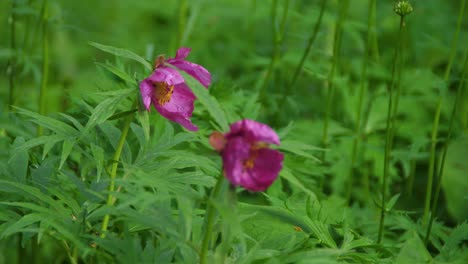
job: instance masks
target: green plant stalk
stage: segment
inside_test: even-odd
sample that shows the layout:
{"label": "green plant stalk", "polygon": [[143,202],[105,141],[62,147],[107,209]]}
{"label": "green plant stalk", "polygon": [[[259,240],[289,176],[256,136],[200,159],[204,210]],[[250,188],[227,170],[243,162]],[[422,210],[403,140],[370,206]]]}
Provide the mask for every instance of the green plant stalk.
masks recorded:
{"label": "green plant stalk", "polygon": [[[46,112],[47,89],[47,85],[49,70],[49,58],[48,35],[48,7],[47,0],[44,0],[43,4],[42,21],[43,30],[42,31],[42,55],[43,59],[42,68],[42,73],[40,90],[39,97],[39,114],[44,115]],[[43,128],[39,125],[37,128],[37,135],[40,136],[43,134]]]}
{"label": "green plant stalk", "polygon": [[466,77],[468,66],[467,68],[468,62],[468,51],[466,56],[465,54],[464,64],[462,73],[462,77],[458,85],[457,92],[454,103],[449,123],[449,127],[447,136],[443,146],[443,150],[439,168],[438,177],[435,189],[435,192],[431,209],[431,213],[429,222],[427,228],[426,234],[424,242],[426,246],[429,240],[432,227],[435,217],[435,213],[437,209],[437,204],[441,188],[442,182],[442,178],[444,173],[445,163],[448,147],[448,145],[453,133],[454,123],[455,123],[456,111],[460,100],[463,100],[462,97],[463,84]]}
{"label": "green plant stalk", "polygon": [[355,137],[353,141],[351,164],[350,169],[347,188],[346,197],[347,204],[349,204],[351,196],[352,188],[353,176],[353,172],[356,165],[357,155],[357,151],[359,143],[361,131],[361,116],[363,100],[365,92],[365,80],[367,80],[367,68],[369,61],[372,36],[371,28],[374,14],[374,10],[375,0],[371,0],[369,3],[368,19],[367,36],[367,40],[365,48],[364,60],[363,62],[360,80],[360,85],[358,98],[358,102],[356,110],[356,118]]}
{"label": "green plant stalk", "polygon": [[272,22],[273,44],[273,51],[271,61],[259,90],[259,95],[262,102],[265,97],[265,90],[268,82],[274,70],[280,55],[280,46],[283,40],[285,26],[287,19],[289,8],[289,0],[285,0],[285,6],[283,12],[282,21],[281,19],[280,29],[278,30],[276,26],[277,12],[278,0],[273,0],[273,3],[271,12]]}
{"label": "green plant stalk", "polygon": [[[430,156],[428,174],[428,184],[427,182],[425,201],[423,217],[423,224],[425,225],[428,220],[432,195],[432,189],[434,174],[435,167],[436,147],[438,130],[439,122],[440,117],[443,98],[442,93],[439,98],[434,116],[433,126],[431,134]],[[445,71],[444,78],[445,83],[449,83],[448,82],[450,75],[451,69],[455,55],[458,42],[459,33],[461,28],[462,20],[464,15],[465,1],[466,0],[462,0],[459,14],[457,23],[457,27],[453,38],[449,60]]]}
{"label": "green plant stalk", "polygon": [[[16,60],[13,56],[13,58],[11,58],[8,64],[9,65],[8,70],[9,68],[9,91],[8,110],[12,112],[12,107],[14,103],[14,88],[15,74]],[[16,1],[12,1],[12,9],[11,14],[9,19],[10,27],[10,47],[12,51],[16,51],[16,17],[15,13],[16,5]]]}
{"label": "green plant stalk", "polygon": [[[110,173],[110,182],[108,188],[108,193],[106,205],[111,206],[115,203],[113,193],[115,190],[115,180],[119,163],[120,157],[129,131],[130,125],[134,115],[132,114],[125,117],[124,123],[118,144],[113,157],[113,161]],[[110,218],[110,214],[108,212],[104,217],[102,223],[101,232],[102,230],[101,237],[103,238],[105,237],[109,222]]]}
{"label": "green plant stalk", "polygon": [[210,200],[215,200],[216,197],[218,197],[220,191],[224,181],[224,176],[221,174],[219,177],[215,186],[211,193],[210,198],[207,204],[205,223],[205,230],[200,253],[200,264],[207,264],[207,256],[209,245],[210,239],[212,235],[212,231],[214,223],[215,217],[215,209],[212,205]]}
{"label": "green plant stalk", "polygon": [[389,91],[389,95],[387,112],[386,133],[386,138],[384,158],[384,170],[382,183],[381,188],[381,192],[382,198],[380,206],[381,211],[380,216],[377,243],[379,243],[382,241],[385,218],[385,209],[387,183],[389,172],[389,167],[391,150],[393,143],[394,115],[393,117],[394,111],[393,109],[394,105],[394,86],[400,86],[396,84],[396,70],[400,51],[402,47],[402,39],[404,23],[404,16],[400,16],[400,24],[397,45],[395,49],[393,62],[391,83]]}
{"label": "green plant stalk", "polygon": [[436,151],[437,135],[440,117],[442,102],[442,96],[440,96],[437,103],[436,110],[434,117],[433,125],[431,135],[430,155],[428,173],[428,179],[426,187],[426,191],[424,207],[423,220],[423,225],[426,225],[429,215],[432,192],[433,178],[434,178],[435,162]]}
{"label": "green plant stalk", "polygon": [[326,4],[327,0],[322,0],[320,8],[320,11],[319,16],[315,24],[315,26],[311,35],[308,40],[306,48],[300,61],[296,69],[292,80],[290,86],[292,89],[296,90],[294,87],[295,84],[299,75],[302,71],[303,66],[309,54],[313,44],[315,40],[322,21],[322,19]]}
{"label": "green plant stalk", "polygon": [[380,56],[378,40],[377,32],[377,28],[376,24],[377,18],[375,14],[376,14],[376,4],[375,4],[372,11],[374,14],[374,18],[372,22],[372,28],[373,32],[372,37],[372,42],[373,54],[374,60],[378,62],[380,60]]}
{"label": "green plant stalk", "polygon": [[[323,130],[322,139],[322,143],[323,147],[327,147],[328,143],[328,130],[331,108],[331,104],[333,96],[334,90],[334,76],[337,65],[339,64],[341,44],[342,26],[348,11],[349,1],[345,0],[340,3],[343,3],[342,9],[340,11],[340,15],[338,19],[336,29],[335,29],[333,49],[333,59],[331,69],[328,76],[327,82],[329,86],[327,92],[325,113]],[[323,152],[323,159],[325,159],[325,152]]]}
{"label": "green plant stalk", "polygon": [[452,42],[451,50],[448,64],[447,65],[444,76],[445,81],[446,79],[447,81],[450,75],[451,69],[456,52],[457,44],[460,31],[463,20],[465,5],[466,0],[461,0],[461,4],[458,17],[457,24],[457,28],[454,35]]}
{"label": "green plant stalk", "polygon": [[185,25],[186,27],[187,21],[188,5],[187,0],[180,0],[179,3],[179,12],[178,16],[179,16],[178,26],[178,30],[175,45],[175,50],[176,50],[181,46],[184,33]]}

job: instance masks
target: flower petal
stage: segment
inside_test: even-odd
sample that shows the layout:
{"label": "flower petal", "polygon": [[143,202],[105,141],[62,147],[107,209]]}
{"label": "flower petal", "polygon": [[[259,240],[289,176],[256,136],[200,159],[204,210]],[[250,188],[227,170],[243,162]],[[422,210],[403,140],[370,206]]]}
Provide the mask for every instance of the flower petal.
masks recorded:
{"label": "flower petal", "polygon": [[183,47],[182,47],[178,49],[176,53],[176,57],[173,59],[181,60],[185,60],[189,54],[191,50],[191,48]]}
{"label": "flower petal", "polygon": [[177,52],[176,57],[174,58],[167,59],[166,62],[174,66],[180,70],[184,71],[193,77],[197,80],[204,86],[207,88],[211,83],[211,74],[205,68],[200,65],[184,60],[190,52],[191,48],[180,48]]}
{"label": "flower petal", "polygon": [[279,137],[273,129],[266,125],[253,120],[245,119],[234,123],[230,125],[231,130],[225,135],[228,139],[232,137],[240,136],[244,137],[251,142],[262,142],[279,145],[280,141]]}
{"label": "flower petal", "polygon": [[146,79],[144,80],[149,80],[155,82],[164,82],[168,84],[170,86],[179,84],[185,82],[182,75],[176,70],[171,68],[162,66],[155,69],[151,75]]}
{"label": "flower petal", "polygon": [[252,178],[244,167],[244,162],[249,158],[250,152],[250,143],[244,139],[240,137],[236,137],[228,141],[222,153],[223,163],[223,168],[225,177],[235,186],[241,186],[247,189],[252,190],[256,183],[254,182]]}
{"label": "flower petal", "polygon": [[282,153],[277,150],[267,148],[263,148],[258,150],[258,154],[254,163],[254,167],[250,171],[253,181],[255,181],[255,191],[263,191],[269,187],[276,179],[283,166],[282,164],[284,157]]}
{"label": "flower petal", "polygon": [[191,131],[197,131],[198,127],[193,124],[190,120],[194,107],[194,101],[196,98],[192,91],[187,87],[185,83],[181,83],[174,86],[174,89],[170,101],[163,105],[157,104],[157,99],[153,97],[153,103],[158,112],[163,116],[172,121],[176,122],[180,124],[187,129]]}
{"label": "flower petal", "polygon": [[145,80],[141,81],[139,85],[143,103],[146,109],[148,112],[151,104],[152,97],[153,99],[154,88],[152,84],[152,81],[148,79],[143,79]]}

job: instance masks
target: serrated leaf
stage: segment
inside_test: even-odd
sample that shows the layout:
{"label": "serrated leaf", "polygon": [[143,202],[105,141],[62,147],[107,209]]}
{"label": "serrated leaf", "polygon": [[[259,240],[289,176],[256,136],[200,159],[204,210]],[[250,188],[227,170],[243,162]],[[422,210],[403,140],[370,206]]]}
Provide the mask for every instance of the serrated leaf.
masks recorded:
{"label": "serrated leaf", "polygon": [[104,45],[97,43],[93,42],[89,42],[89,44],[103,51],[114,55],[120,57],[131,59],[140,63],[147,69],[150,71],[154,70],[153,69],[152,65],[146,60],[133,52],[122,48],[119,48],[111,46]]}

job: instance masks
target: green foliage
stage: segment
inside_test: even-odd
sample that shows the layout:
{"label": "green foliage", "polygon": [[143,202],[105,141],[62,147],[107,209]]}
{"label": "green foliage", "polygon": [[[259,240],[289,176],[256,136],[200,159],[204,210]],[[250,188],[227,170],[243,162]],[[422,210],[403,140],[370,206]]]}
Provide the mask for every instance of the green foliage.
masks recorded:
{"label": "green foliage", "polygon": [[[344,21],[340,57],[333,80],[327,78],[332,66],[335,29],[343,1],[326,1],[322,24],[294,87],[290,84],[319,14],[320,1],[213,1],[95,1],[0,1],[1,66],[0,113],[0,263],[197,263],[207,226],[208,207],[214,207],[213,231],[209,234],[208,263],[468,263],[468,211],[466,197],[468,99],[461,60],[466,53],[466,20],[462,19],[458,45],[451,49],[459,9],[464,1],[410,1],[414,11],[406,17],[400,94],[385,205],[381,203],[380,188],[383,174],[388,92],[391,80],[399,17],[393,13],[393,1],[377,1],[375,27],[371,29],[371,47],[366,50],[368,1],[352,1]],[[221,159],[208,143],[208,136],[214,131],[227,132],[231,123],[244,118],[257,120],[272,126],[281,138],[280,146],[272,146],[285,154],[282,171],[272,186],[262,193],[253,193],[221,183],[218,196],[210,196],[219,179],[223,179]],[[164,118],[155,110],[143,111],[138,85],[153,69],[152,62],[159,53],[173,58],[178,45],[193,48],[187,60],[205,66],[212,74],[213,81],[208,90],[186,73],[180,72],[197,98],[192,120],[200,129],[195,134]],[[425,243],[427,225],[422,218],[433,120],[439,98],[443,101],[437,140],[438,171],[444,144],[449,144],[443,175],[434,174],[442,183],[441,199],[432,202],[438,204],[431,233]],[[39,114],[37,103],[42,74],[43,41],[48,41],[50,53],[46,115]],[[328,82],[333,81],[334,90],[328,131],[329,145],[321,146]],[[377,242],[380,207],[387,213],[382,244]],[[366,52],[370,54],[367,74],[363,75],[365,94],[360,98],[361,71]],[[452,138],[447,140],[452,107],[458,98]],[[281,24],[280,18],[287,11],[283,38],[274,37]],[[129,132],[121,145],[122,126],[129,117]],[[117,168],[114,191],[108,190],[114,164]],[[107,214],[110,218],[107,232],[102,232],[103,220]],[[456,98],[455,88],[461,83],[465,91]],[[449,63],[452,67],[448,80],[443,76]],[[47,19],[43,19],[43,3],[48,4]],[[362,100],[361,119],[358,124],[358,102]],[[357,139],[355,161],[351,152]],[[123,145],[120,158],[113,155]],[[272,17],[272,7],[276,7],[276,21]],[[43,134],[37,135],[37,126],[43,127]],[[47,38],[42,37],[44,27],[48,30]],[[348,198],[347,185],[352,187]]]}

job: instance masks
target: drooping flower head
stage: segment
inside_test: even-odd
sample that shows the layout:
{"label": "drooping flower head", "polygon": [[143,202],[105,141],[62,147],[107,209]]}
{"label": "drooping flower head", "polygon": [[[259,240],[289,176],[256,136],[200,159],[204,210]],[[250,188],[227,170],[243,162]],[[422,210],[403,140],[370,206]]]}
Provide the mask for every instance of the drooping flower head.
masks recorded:
{"label": "drooping flower head", "polygon": [[210,143],[214,149],[220,152],[223,162],[223,169],[225,177],[235,186],[241,186],[250,191],[263,191],[269,187],[277,177],[282,168],[283,154],[277,150],[269,148],[269,144],[279,145],[280,141],[278,136],[273,129],[266,125],[252,120],[245,119],[234,123],[230,126],[230,131],[225,134],[218,132],[213,132],[210,138]]}
{"label": "drooping flower head", "polygon": [[169,64],[180,70],[184,71],[196,79],[207,89],[211,82],[211,75],[205,68],[197,64],[185,60],[191,50],[190,48],[180,48],[177,52],[175,58],[164,59],[164,56],[158,56],[155,63],[155,68],[151,75],[140,83],[140,90],[145,108],[149,111],[152,104],[160,114],[168,119],[178,123],[187,129],[193,131],[197,131],[198,127],[193,124],[190,119],[193,113],[195,96],[185,82],[184,77],[176,70],[166,65]]}

